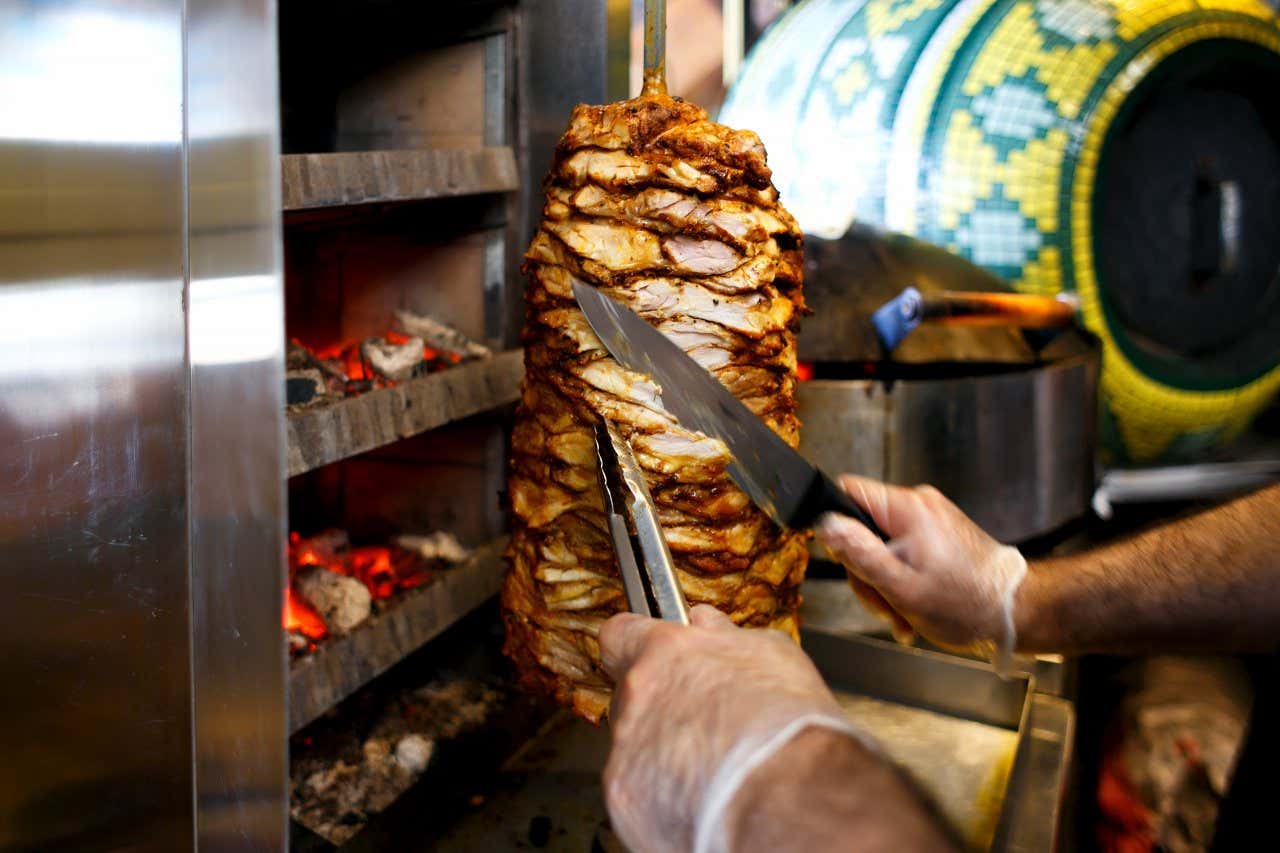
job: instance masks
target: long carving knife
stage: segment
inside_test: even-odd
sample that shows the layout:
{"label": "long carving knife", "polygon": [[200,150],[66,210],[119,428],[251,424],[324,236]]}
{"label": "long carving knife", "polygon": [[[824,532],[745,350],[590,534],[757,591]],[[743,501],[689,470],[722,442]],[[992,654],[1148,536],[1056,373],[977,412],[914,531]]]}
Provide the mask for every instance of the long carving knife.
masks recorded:
{"label": "long carving knife", "polygon": [[662,406],[684,426],[725,442],[732,456],[727,472],[752,500],[779,525],[795,529],[810,529],[825,512],[836,512],[856,519],[883,539],[887,538],[871,518],[826,475],[797,452],[684,351],[633,311],[597,290],[575,280],[573,291],[589,323],[610,354],[626,368],[651,376],[661,388]]}

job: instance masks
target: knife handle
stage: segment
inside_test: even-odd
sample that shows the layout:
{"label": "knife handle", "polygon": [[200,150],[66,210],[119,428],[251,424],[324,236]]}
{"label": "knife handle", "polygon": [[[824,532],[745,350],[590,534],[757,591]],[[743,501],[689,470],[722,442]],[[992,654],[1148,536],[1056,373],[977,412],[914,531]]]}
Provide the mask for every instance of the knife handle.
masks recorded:
{"label": "knife handle", "polygon": [[793,526],[799,528],[811,528],[825,512],[833,512],[852,518],[865,526],[883,541],[889,541],[889,537],[882,531],[867,511],[859,505],[825,473],[818,471],[818,476],[814,478],[794,517]]}

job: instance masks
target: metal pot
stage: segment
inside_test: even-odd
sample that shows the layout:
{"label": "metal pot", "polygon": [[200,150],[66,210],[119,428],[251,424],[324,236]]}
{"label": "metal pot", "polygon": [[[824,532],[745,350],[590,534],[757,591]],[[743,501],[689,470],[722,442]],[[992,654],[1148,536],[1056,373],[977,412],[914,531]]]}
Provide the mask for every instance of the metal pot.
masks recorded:
{"label": "metal pot", "polygon": [[1020,542],[1049,533],[1086,513],[1094,487],[1095,425],[1099,354],[1095,343],[1079,338],[1066,353],[1035,366],[956,376],[940,369],[931,377],[925,370],[906,378],[814,379],[800,384],[798,394],[802,452],[826,471],[856,473],[903,485],[932,483],[1001,542]]}

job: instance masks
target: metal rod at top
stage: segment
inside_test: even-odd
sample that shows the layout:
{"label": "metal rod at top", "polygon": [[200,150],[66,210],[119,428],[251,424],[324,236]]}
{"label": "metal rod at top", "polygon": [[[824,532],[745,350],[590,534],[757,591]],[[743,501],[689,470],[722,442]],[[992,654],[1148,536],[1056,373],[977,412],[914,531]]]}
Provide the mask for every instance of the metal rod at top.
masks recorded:
{"label": "metal rod at top", "polygon": [[666,94],[665,65],[666,6],[665,0],[645,0],[645,14],[644,71],[642,95]]}

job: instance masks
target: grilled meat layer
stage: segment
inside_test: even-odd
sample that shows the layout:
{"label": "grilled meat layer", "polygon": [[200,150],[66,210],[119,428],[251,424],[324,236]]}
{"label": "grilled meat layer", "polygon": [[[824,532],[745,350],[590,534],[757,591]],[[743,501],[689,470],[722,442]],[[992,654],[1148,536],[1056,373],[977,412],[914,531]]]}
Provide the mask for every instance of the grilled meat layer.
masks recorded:
{"label": "grilled meat layer", "polygon": [[612,687],[600,664],[597,634],[602,621],[626,607],[596,479],[592,424],[602,416],[619,425],[630,440],[650,486],[689,603],[712,603],[743,625],[797,632],[798,591],[808,561],[804,536],[777,528],[727,477],[728,452],[722,443],[682,428],[665,410],[654,381],[624,368],[607,355],[572,298],[574,280],[602,289],[656,325],[793,445],[797,444],[795,331],[801,311],[802,237],[795,222],[778,203],[762,145],[754,133],[722,127],[693,105],[660,94],[602,106],[578,106],[561,141],[547,182],[543,221],[526,254],[525,377],[513,436],[508,488],[514,520],[502,605],[507,632],[505,648],[527,685],[550,694],[594,722],[606,711]]}

